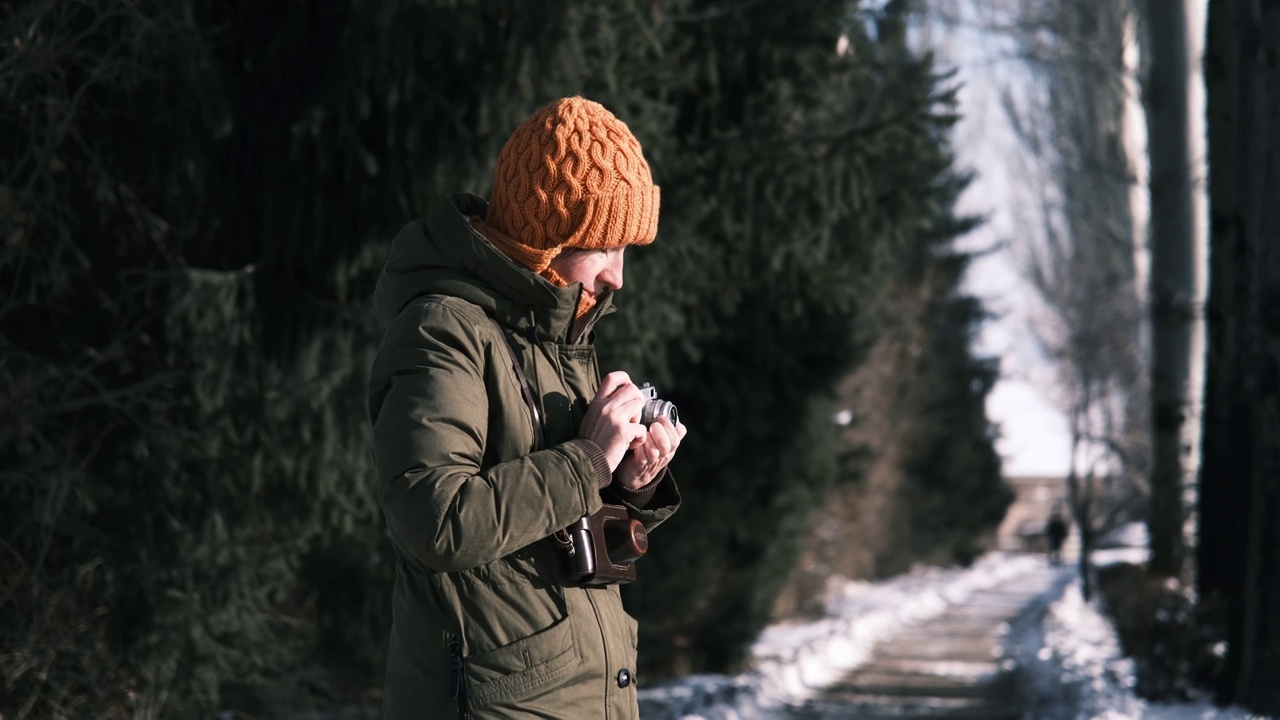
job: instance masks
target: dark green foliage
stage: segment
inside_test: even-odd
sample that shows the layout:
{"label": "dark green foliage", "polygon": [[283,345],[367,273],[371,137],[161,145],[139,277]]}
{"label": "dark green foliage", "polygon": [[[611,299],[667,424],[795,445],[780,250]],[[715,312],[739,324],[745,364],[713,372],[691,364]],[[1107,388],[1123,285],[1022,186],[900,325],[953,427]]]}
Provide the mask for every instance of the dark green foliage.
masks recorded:
{"label": "dark green foliage", "polygon": [[910,526],[902,541],[911,549],[907,556],[942,557],[966,565],[982,553],[981,535],[999,524],[1015,494],[1001,479],[1000,460],[993,447],[994,431],[986,419],[984,401],[999,373],[994,361],[973,358],[970,351],[971,335],[984,313],[972,298],[955,298],[946,291],[956,285],[965,263],[959,257],[938,258],[932,265],[938,276],[927,281],[939,291],[926,304],[927,325],[923,344],[907,376],[916,380],[904,391],[903,406],[917,418],[904,441],[905,503]]}
{"label": "dark green foliage", "polygon": [[[642,621],[648,675],[732,668],[765,621],[813,508],[838,478],[831,391],[893,311],[889,288],[930,278],[942,248],[965,227],[949,216],[956,188],[944,139],[953,107],[927,63],[905,49],[895,4],[878,20],[841,1],[744,3],[430,2],[157,2],[30,0],[5,8],[0,112],[0,230],[0,558],[0,636],[5,716],[193,716],[226,706],[261,715],[366,700],[379,684],[393,566],[372,486],[363,382],[380,335],[367,301],[392,232],[451,190],[486,193],[490,166],[508,132],[541,102],[576,92],[604,102],[635,129],[664,189],[659,243],[631,254],[621,313],[602,326],[602,363],[656,382],[693,428],[676,468],[687,506],[662,532],[627,600]],[[954,482],[971,508],[1002,505],[980,489],[996,474],[981,405],[991,371],[969,358],[966,341],[978,308],[951,299],[961,266],[942,264],[933,364],[918,369],[939,426],[920,429],[918,475],[944,507]],[[985,511],[948,522],[958,547],[992,514]],[[842,32],[851,50],[834,52]]]}

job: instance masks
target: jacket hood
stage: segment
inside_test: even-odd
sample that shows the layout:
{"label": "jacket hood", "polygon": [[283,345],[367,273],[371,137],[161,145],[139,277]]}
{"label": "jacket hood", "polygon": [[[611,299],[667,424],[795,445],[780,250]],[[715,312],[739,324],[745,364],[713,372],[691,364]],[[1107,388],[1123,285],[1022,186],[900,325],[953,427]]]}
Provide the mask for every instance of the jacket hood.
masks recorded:
{"label": "jacket hood", "polygon": [[[512,327],[527,327],[532,322],[540,334],[564,343],[574,317],[581,289],[581,283],[558,287],[508,258],[471,226],[470,216],[485,216],[488,203],[472,194],[455,194],[447,197],[430,216],[409,223],[395,236],[389,257],[378,279],[374,294],[375,311],[382,326],[389,329],[403,309],[417,297],[434,294],[454,296],[472,302],[500,321]],[[588,316],[585,330],[589,330],[597,319],[612,311],[612,291],[606,290],[597,299],[597,305]]]}

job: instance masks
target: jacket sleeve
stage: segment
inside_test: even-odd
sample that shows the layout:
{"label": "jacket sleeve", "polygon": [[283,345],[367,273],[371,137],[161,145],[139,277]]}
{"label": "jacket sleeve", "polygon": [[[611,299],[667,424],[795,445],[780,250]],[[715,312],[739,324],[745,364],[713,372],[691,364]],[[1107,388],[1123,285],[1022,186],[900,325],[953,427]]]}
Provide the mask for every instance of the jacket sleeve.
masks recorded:
{"label": "jacket sleeve", "polygon": [[681,497],[670,469],[666,469],[653,483],[640,491],[629,491],[615,483],[602,492],[605,501],[620,504],[628,508],[628,516],[640,520],[649,532],[675,513],[681,502]]}
{"label": "jacket sleeve", "polygon": [[[487,436],[491,423],[490,393],[486,388],[486,368],[492,366],[495,350],[488,328],[444,303],[430,301],[407,313],[388,332],[371,376],[373,440],[381,503],[393,540],[404,551],[432,570],[450,572],[489,563],[543,538],[600,507],[599,482],[610,475],[601,450],[589,441],[575,440],[483,468]],[[494,419],[498,422],[529,422],[522,417]]]}

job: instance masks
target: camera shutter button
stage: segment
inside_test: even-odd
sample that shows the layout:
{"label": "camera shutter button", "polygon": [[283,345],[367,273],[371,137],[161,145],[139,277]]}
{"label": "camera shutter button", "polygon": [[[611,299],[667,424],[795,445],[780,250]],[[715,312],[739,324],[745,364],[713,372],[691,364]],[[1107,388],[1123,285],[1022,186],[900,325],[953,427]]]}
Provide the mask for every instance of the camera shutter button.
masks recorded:
{"label": "camera shutter button", "polygon": [[617,683],[620,688],[626,688],[631,684],[632,680],[631,672],[628,669],[624,668],[617,672]]}

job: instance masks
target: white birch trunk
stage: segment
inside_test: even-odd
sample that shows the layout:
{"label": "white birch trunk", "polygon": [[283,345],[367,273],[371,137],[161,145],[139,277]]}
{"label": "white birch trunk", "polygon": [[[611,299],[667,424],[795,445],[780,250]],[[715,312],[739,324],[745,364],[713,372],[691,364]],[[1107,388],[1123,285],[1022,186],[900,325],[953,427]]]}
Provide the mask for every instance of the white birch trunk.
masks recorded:
{"label": "white birch trunk", "polygon": [[[1150,305],[1151,311],[1153,456],[1149,526],[1151,538],[1151,569],[1157,573],[1180,574],[1187,558],[1184,530],[1188,522],[1185,493],[1194,491],[1203,368],[1203,320],[1205,224],[1202,172],[1193,170],[1193,163],[1204,163],[1203,126],[1191,118],[1192,65],[1198,67],[1198,50],[1193,50],[1189,21],[1191,0],[1147,0],[1150,69],[1144,95],[1147,112],[1150,169],[1151,219]],[[1199,136],[1199,152],[1193,156],[1192,134]],[[1197,69],[1194,80],[1203,86]]]}
{"label": "white birch trunk", "polygon": [[1207,0],[1185,0],[1187,12],[1190,56],[1188,83],[1189,125],[1188,132],[1189,157],[1191,164],[1191,197],[1193,217],[1193,259],[1194,269],[1192,295],[1193,312],[1190,331],[1190,350],[1186,421],[1183,427],[1184,446],[1186,451],[1182,476],[1184,512],[1183,535],[1187,556],[1186,566],[1193,567],[1194,550],[1198,533],[1198,482],[1202,452],[1205,377],[1207,358],[1207,332],[1205,311],[1208,289],[1209,222],[1208,217],[1208,160],[1205,81],[1202,62],[1205,44]]}

